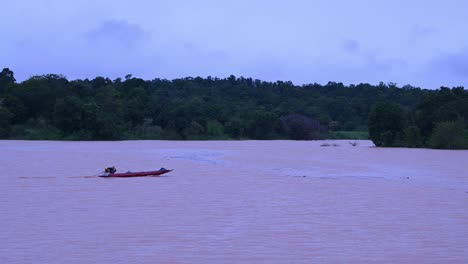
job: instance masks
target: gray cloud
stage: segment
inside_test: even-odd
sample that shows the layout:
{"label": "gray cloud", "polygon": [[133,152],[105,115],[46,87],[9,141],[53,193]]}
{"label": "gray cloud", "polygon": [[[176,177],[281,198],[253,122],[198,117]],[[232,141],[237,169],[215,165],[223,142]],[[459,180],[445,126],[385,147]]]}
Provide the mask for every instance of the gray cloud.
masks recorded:
{"label": "gray cloud", "polygon": [[398,70],[404,70],[404,68],[408,65],[405,60],[398,58],[380,58],[375,55],[368,55],[366,56],[367,66],[369,71],[375,71],[386,72]]}
{"label": "gray cloud", "polygon": [[111,43],[114,45],[120,45],[127,48],[133,48],[143,41],[148,39],[149,35],[139,25],[130,23],[126,21],[122,20],[109,20],[102,23],[94,29],[84,34],[87,41],[93,44],[100,43]]}
{"label": "gray cloud", "polygon": [[441,55],[435,59],[432,63],[432,68],[439,72],[450,75],[452,78],[463,79],[465,82],[468,81],[468,48],[467,48],[455,53],[448,53]]}
{"label": "gray cloud", "polygon": [[349,39],[350,40],[345,40],[342,44],[343,50],[348,53],[353,54],[360,52],[360,44],[357,40]]}
{"label": "gray cloud", "polygon": [[[14,70],[19,82],[34,74],[61,73],[71,78],[91,78],[98,75],[114,78],[130,73],[143,78],[173,78],[198,75],[224,77],[232,74],[271,80],[290,80],[298,84],[333,81],[348,83],[389,81],[431,88],[436,84],[466,83],[466,52],[460,52],[463,43],[468,43],[468,37],[464,32],[468,19],[464,12],[468,7],[468,2],[443,1],[403,0],[385,1],[299,0],[290,3],[261,0],[257,1],[240,0],[235,2],[209,0],[191,1],[161,1],[141,0],[136,4],[115,0],[95,1],[91,0],[73,1],[48,0],[49,5],[43,5],[43,1],[19,0],[5,2],[4,9],[10,11],[0,16],[0,32],[4,37],[0,43],[0,62]],[[424,4],[424,12],[419,11]]]}
{"label": "gray cloud", "polygon": [[447,56],[446,61],[447,66],[451,73],[453,73],[455,76],[460,77],[466,80],[468,80],[468,53],[466,50],[465,52],[455,55]]}
{"label": "gray cloud", "polygon": [[347,67],[357,69],[364,72],[376,74],[377,73],[383,73],[390,72],[396,70],[402,69],[408,65],[404,59],[391,56],[384,56],[375,52],[369,50],[362,47],[359,41],[351,39],[343,41],[342,48],[346,55],[351,55],[352,59]]}

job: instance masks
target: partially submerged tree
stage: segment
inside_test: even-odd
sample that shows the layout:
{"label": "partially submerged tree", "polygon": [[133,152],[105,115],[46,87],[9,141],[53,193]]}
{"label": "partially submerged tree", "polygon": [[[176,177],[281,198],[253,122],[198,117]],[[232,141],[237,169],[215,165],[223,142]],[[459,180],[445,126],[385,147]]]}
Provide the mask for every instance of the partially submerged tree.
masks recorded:
{"label": "partially submerged tree", "polygon": [[465,125],[463,119],[459,119],[455,121],[448,121],[436,123],[435,127],[429,142],[430,147],[434,148],[443,149],[462,149],[468,147],[468,141],[465,137],[465,131],[464,129]]}
{"label": "partially submerged tree", "polygon": [[306,116],[298,114],[292,114],[281,119],[284,124],[284,126],[290,139],[299,140],[311,140],[324,139],[327,134],[327,129],[321,125],[318,121],[310,118]]}
{"label": "partially submerged tree", "polygon": [[402,108],[397,104],[389,102],[383,102],[376,105],[376,106],[370,114],[368,126],[369,126],[369,134],[370,138],[376,146],[383,147],[393,147],[402,146],[405,126],[405,114]]}

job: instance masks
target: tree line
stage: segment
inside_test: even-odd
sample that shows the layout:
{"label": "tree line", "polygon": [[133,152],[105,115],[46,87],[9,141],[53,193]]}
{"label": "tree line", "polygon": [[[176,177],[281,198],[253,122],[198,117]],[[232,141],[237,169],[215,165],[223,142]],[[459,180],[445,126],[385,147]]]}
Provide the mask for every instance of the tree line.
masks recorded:
{"label": "tree line", "polygon": [[22,82],[16,82],[13,71],[5,67],[0,74],[0,138],[9,139],[113,140],[120,139],[286,139],[305,140],[332,138],[340,135],[339,131],[368,131],[372,140],[379,146],[441,147],[434,143],[437,134],[446,135],[447,126],[456,126],[461,134],[465,133],[466,125],[464,121],[468,115],[467,92],[462,87],[428,90],[408,85],[399,88],[395,83],[373,85],[365,83],[354,85],[332,82],[323,85],[315,83],[298,86],[289,81],[268,82],[250,78],[230,76],[226,78],[200,77],[190,77],[171,80],[161,79],[145,80],[128,75],[114,80],[103,77],[88,79],[69,80],[62,75],[50,74],[32,77]]}
{"label": "tree line", "polygon": [[369,133],[370,137],[376,146],[389,147],[425,147],[447,149],[468,149],[468,132],[465,121],[468,117],[468,92],[462,87],[458,87],[451,89],[442,86],[440,89],[430,92],[420,99],[420,101],[414,109],[402,107],[400,104],[393,102],[379,102],[370,113],[369,122]]}

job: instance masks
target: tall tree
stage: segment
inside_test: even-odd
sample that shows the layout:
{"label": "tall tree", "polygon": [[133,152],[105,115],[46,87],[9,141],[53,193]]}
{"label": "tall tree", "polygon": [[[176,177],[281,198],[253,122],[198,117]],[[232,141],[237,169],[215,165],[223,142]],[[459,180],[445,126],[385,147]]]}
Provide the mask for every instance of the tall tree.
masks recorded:
{"label": "tall tree", "polygon": [[370,113],[368,127],[369,125],[369,136],[376,146],[383,147],[387,147],[402,146],[403,142],[404,131],[406,122],[405,119],[405,115],[403,109],[397,104],[390,102],[384,102],[376,105],[373,111]]}
{"label": "tall tree", "polygon": [[14,84],[16,81],[14,77],[14,72],[12,71],[8,68],[3,68],[3,69],[0,73],[0,94],[2,94],[8,86]]}

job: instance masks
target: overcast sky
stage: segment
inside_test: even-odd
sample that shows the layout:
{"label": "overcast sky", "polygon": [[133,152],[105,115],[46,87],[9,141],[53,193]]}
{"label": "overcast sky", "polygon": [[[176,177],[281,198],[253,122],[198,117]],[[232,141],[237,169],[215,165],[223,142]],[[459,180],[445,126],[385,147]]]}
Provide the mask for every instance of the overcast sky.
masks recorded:
{"label": "overcast sky", "polygon": [[408,84],[425,88],[437,88],[441,86],[468,86],[468,1],[460,0],[292,0],[235,0],[231,1],[215,0],[136,0],[130,1],[108,0],[0,0],[0,67],[8,67],[14,71],[17,80],[21,81],[33,75],[52,73],[62,74],[71,79],[103,76],[113,78],[122,77],[129,73],[145,79],[196,76],[210,76],[225,77],[231,74],[271,81],[278,80],[290,80],[297,84],[334,81],[348,84],[366,82],[376,84],[380,82],[395,82],[400,86]]}

